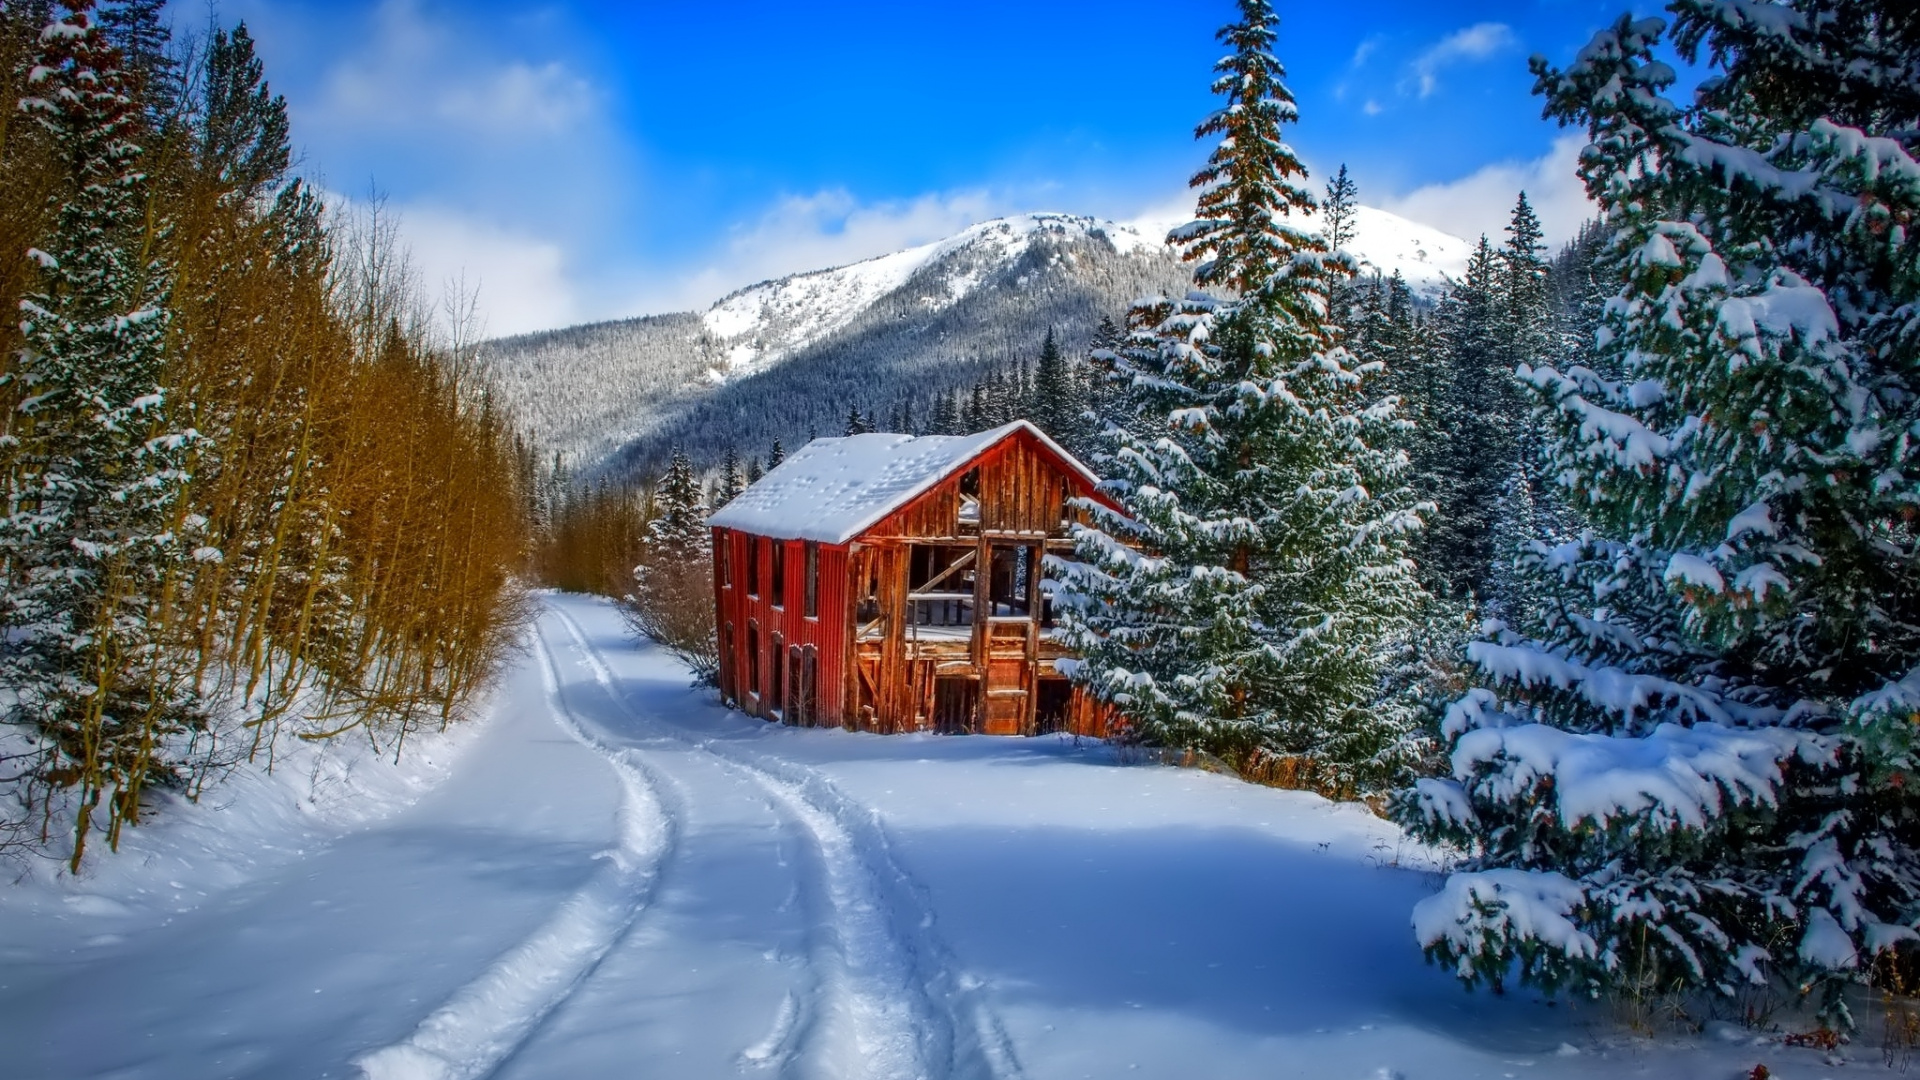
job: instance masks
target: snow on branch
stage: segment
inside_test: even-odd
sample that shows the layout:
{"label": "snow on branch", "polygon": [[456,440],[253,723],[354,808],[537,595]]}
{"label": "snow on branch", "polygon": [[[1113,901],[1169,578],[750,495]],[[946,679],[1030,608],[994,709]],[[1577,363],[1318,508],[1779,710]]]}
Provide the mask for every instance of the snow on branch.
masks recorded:
{"label": "snow on branch", "polygon": [[1448,953],[1459,958],[1457,975],[1470,980],[1475,974],[1474,958],[1505,952],[1512,941],[1535,941],[1570,958],[1599,959],[1600,945],[1578,927],[1573,916],[1587,901],[1582,885],[1560,874],[1506,869],[1451,874],[1442,892],[1415,905],[1412,924],[1423,949],[1445,946]]}
{"label": "snow on branch", "polygon": [[1620,818],[1645,818],[1655,829],[1701,828],[1724,813],[1728,803],[1775,805],[1783,764],[1793,757],[1819,762],[1831,753],[1813,734],[1779,727],[1747,729],[1707,723],[1690,726],[1667,723],[1640,737],[1574,732],[1537,724],[1470,730],[1458,739],[1451,757],[1455,778],[1494,801],[1509,802],[1550,783],[1561,821],[1570,828],[1587,821],[1603,828]]}

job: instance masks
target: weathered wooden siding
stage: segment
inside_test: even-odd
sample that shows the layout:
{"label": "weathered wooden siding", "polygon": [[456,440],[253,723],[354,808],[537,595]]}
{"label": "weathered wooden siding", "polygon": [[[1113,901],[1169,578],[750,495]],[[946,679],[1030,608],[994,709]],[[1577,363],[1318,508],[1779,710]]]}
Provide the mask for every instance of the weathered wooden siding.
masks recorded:
{"label": "weathered wooden siding", "polygon": [[1063,504],[1073,480],[1032,437],[1022,433],[999,444],[980,460],[981,528],[983,532],[1065,535],[1062,530]]}
{"label": "weathered wooden siding", "polygon": [[[716,528],[716,601],[722,624],[722,694],[744,711],[774,719],[762,687],[748,686],[748,623],[758,626],[761,683],[770,678],[772,641],[815,648],[817,659],[817,712],[811,722],[891,733],[931,728],[1017,735],[1035,730],[1039,680],[1065,651],[1041,635],[1036,602],[1027,621],[989,622],[993,550],[1011,545],[1028,547],[1034,558],[1066,546],[1066,521],[1082,516],[1065,508],[1066,499],[1093,494],[1085,478],[1065,467],[1035,435],[1019,431],[956,468],[950,475],[843,546],[820,545],[817,619],[803,616],[805,545],[799,541],[774,541]],[[924,638],[911,629],[909,555],[915,542],[970,547],[975,561],[974,626],[970,636]],[[1064,726],[1084,735],[1105,735],[1113,715],[1075,690],[1068,701]],[[786,549],[787,603],[773,602],[771,549],[776,542]],[[978,495],[978,517],[962,522],[963,484]],[[746,592],[748,558],[756,561],[761,593]],[[724,544],[732,560],[731,582],[722,581],[719,552]]]}
{"label": "weathered wooden siding", "polygon": [[[815,651],[816,723],[838,723],[844,709],[840,690],[846,652],[842,623],[847,604],[844,588],[846,547],[819,544],[816,616],[805,615],[806,543],[755,537],[726,529],[714,529],[716,606],[722,654],[720,683],[723,698],[746,712],[773,720],[769,682],[775,669],[772,647],[777,636],[783,649],[812,647]],[[772,549],[777,544],[785,549],[784,596],[775,597],[772,590]],[[748,685],[748,676],[754,669],[748,658],[749,623],[757,627],[760,685]],[[748,592],[748,559],[757,562],[759,595]],[[727,574],[726,558],[732,558],[730,581]],[[788,656],[779,666],[783,671],[791,660]]]}

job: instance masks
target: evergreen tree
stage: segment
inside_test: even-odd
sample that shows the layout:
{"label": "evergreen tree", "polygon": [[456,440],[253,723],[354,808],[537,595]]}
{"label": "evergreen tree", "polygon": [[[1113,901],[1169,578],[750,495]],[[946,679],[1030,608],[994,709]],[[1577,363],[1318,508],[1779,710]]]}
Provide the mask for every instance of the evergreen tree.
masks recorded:
{"label": "evergreen tree", "polygon": [[211,180],[224,197],[239,200],[257,199],[283,180],[291,162],[289,123],[285,98],[272,95],[245,23],[239,24],[232,32],[216,29],[208,45],[202,101],[194,148],[196,167]]}
{"label": "evergreen tree", "polygon": [[845,435],[850,436],[873,431],[873,426],[870,420],[862,415],[857,405],[850,406],[845,428]]}
{"label": "evergreen tree", "polygon": [[164,20],[165,0],[120,0],[88,11],[103,33],[107,45],[117,52],[127,94],[144,108],[146,122],[155,127],[161,126],[179,103],[182,89],[179,65],[170,54],[171,30]]}
{"label": "evergreen tree", "polygon": [[1077,382],[1057,344],[1053,331],[1049,330],[1043,344],[1033,379],[1032,406],[1029,415],[1036,425],[1057,441],[1067,446],[1077,446],[1083,441],[1078,437],[1085,403],[1079,397]]}
{"label": "evergreen tree", "polygon": [[70,0],[69,13],[41,35],[30,96],[20,104],[48,135],[60,173],[55,231],[43,247],[27,253],[39,265],[40,289],[22,302],[24,346],[8,379],[18,385],[20,403],[8,426],[3,458],[11,500],[0,526],[0,555],[5,561],[0,611],[9,646],[0,662],[14,719],[38,731],[59,763],[45,774],[77,790],[72,866],[77,870],[103,797],[110,843],[125,821],[137,821],[143,787],[170,779],[165,742],[195,720],[187,697],[170,676],[155,599],[186,567],[185,536],[168,528],[182,483],[181,459],[193,435],[165,429],[162,378],[169,301],[166,269],[142,262],[145,195],[139,145],[141,114],[134,83],[85,0]]}
{"label": "evergreen tree", "polygon": [[1353,239],[1357,199],[1357,185],[1349,178],[1347,168],[1344,162],[1335,177],[1327,184],[1325,201],[1322,207],[1323,235],[1330,250],[1342,251]]}
{"label": "evergreen tree", "polygon": [[711,509],[718,510],[732,501],[744,487],[740,466],[739,455],[731,444],[726,449],[721,468],[721,473],[715,488]]}
{"label": "evergreen tree", "polygon": [[961,434],[970,434],[986,430],[992,426],[989,420],[988,387],[984,381],[976,381],[973,385],[967,402],[962,413],[961,425],[964,430]]}
{"label": "evergreen tree", "polygon": [[766,460],[766,471],[770,472],[781,464],[786,456],[781,442],[777,437],[773,442]]}
{"label": "evergreen tree", "polygon": [[1506,230],[1507,237],[1498,254],[1499,307],[1496,336],[1504,351],[1503,362],[1509,373],[1523,364],[1534,365],[1551,359],[1551,334],[1549,266],[1540,256],[1544,248],[1540,223],[1524,193],[1520,192]]}
{"label": "evergreen tree", "polygon": [[1379,700],[1383,674],[1400,653],[1421,597],[1404,546],[1419,517],[1399,482],[1405,455],[1385,446],[1396,425],[1388,405],[1370,400],[1363,388],[1378,372],[1355,364],[1324,317],[1329,286],[1346,265],[1329,257],[1324,240],[1286,220],[1313,210],[1312,196],[1296,182],[1305,173],[1280,135],[1297,114],[1271,49],[1276,19],[1266,0],[1240,0],[1242,21],[1220,32],[1233,51],[1218,64],[1214,90],[1227,101],[1197,132],[1222,138],[1195,179],[1200,219],[1169,238],[1186,245],[1199,285],[1232,290],[1235,301],[1197,292],[1182,301],[1144,302],[1128,315],[1132,332],[1123,347],[1100,356],[1126,388],[1134,421],[1112,428],[1113,449],[1101,461],[1123,513],[1088,501],[1092,526],[1076,530],[1076,561],[1054,561],[1066,638],[1082,658],[1072,676],[1094,696],[1115,706],[1144,738],[1165,745],[1200,747],[1245,762],[1266,754],[1290,757],[1310,783],[1345,794],[1393,781],[1418,745],[1407,702]]}
{"label": "evergreen tree", "polygon": [[928,427],[928,433],[936,435],[954,435],[959,434],[960,421],[953,395],[947,392],[942,392],[936,395]]}
{"label": "evergreen tree", "polygon": [[1896,223],[1920,213],[1920,98],[1910,74],[1920,66],[1920,29],[1835,0],[1794,0],[1760,21],[1753,6],[1717,0],[1675,0],[1676,40],[1683,58],[1705,52],[1721,70],[1685,109],[1665,97],[1676,73],[1656,57],[1663,21],[1619,19],[1562,71],[1532,63],[1548,114],[1590,132],[1580,171],[1607,224],[1600,266],[1613,287],[1589,365],[1523,367],[1521,376],[1551,426],[1552,465],[1594,527],[1570,543],[1537,545],[1527,569],[1552,601],[1524,625],[1495,624],[1468,651],[1482,681],[1447,711],[1452,777],[1421,782],[1402,808],[1416,833],[1466,846],[1473,859],[1414,915],[1422,946],[1469,981],[1505,977],[1593,994],[1692,991],[1731,997],[1769,986],[1819,1001],[1830,1024],[1851,1022],[1839,990],[1920,942],[1920,818],[1912,717],[1920,711],[1920,579],[1913,522],[1920,491],[1910,433],[1920,421],[1917,253]]}
{"label": "evergreen tree", "polygon": [[633,570],[635,591],[622,602],[632,626],[690,664],[699,678],[708,682],[717,676],[718,660],[712,609],[711,534],[706,524],[707,511],[701,504],[698,480],[688,456],[676,446],[668,468],[654,494],[655,516],[649,525],[642,560]]}
{"label": "evergreen tree", "polygon": [[710,535],[706,525],[707,512],[701,502],[698,479],[686,454],[676,446],[668,469],[654,493],[655,516],[648,528],[648,557],[650,562],[670,561],[679,562],[706,558],[710,549]]}
{"label": "evergreen tree", "polygon": [[746,486],[750,486],[760,480],[764,474],[760,461],[757,457],[749,457],[745,476]]}
{"label": "evergreen tree", "polygon": [[1502,500],[1518,468],[1523,410],[1513,372],[1508,303],[1499,254],[1483,236],[1469,263],[1465,278],[1446,298],[1439,313],[1448,366],[1434,419],[1437,438],[1427,445],[1422,472],[1436,479],[1432,496],[1439,510],[1421,546],[1427,581],[1436,592],[1463,601],[1487,598],[1497,556],[1492,542]]}

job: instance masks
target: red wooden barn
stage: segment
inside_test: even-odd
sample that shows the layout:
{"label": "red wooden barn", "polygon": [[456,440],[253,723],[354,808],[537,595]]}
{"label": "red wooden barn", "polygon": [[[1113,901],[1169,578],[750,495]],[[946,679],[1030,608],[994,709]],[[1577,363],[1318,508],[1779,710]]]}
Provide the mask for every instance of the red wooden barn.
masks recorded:
{"label": "red wooden barn", "polygon": [[1055,669],[1065,652],[1053,634],[1050,605],[1040,571],[1043,553],[1072,551],[1067,529],[1079,513],[1066,500],[1096,495],[1094,474],[1031,424],[1022,421],[970,436],[910,436],[877,433],[813,440],[712,516],[721,692],[728,702],[756,716],[807,726],[839,726],[884,732],[931,730],[1013,735],[1067,729],[1098,735],[1101,713]]}

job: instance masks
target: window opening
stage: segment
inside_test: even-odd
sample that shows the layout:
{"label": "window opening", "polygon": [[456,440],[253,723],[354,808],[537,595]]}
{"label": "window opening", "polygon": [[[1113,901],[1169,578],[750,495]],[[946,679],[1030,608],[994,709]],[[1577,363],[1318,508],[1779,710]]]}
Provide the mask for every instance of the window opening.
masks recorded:
{"label": "window opening", "polygon": [[990,614],[1001,617],[1031,617],[1037,586],[1034,551],[1030,546],[996,546],[992,550],[992,567],[989,582]]}
{"label": "window opening", "polygon": [[767,707],[771,712],[782,713],[785,706],[785,663],[786,657],[781,635],[776,633],[770,636],[771,648],[770,655],[771,665],[767,691]]}
{"label": "window opening", "polygon": [[762,540],[758,537],[748,537],[746,543],[747,564],[746,569],[746,587],[748,594],[757,598],[760,594],[759,550]]}
{"label": "window opening", "polygon": [[981,518],[979,469],[977,467],[968,471],[961,476],[958,486],[960,500],[958,512],[960,531],[965,532],[976,531],[980,526]]}
{"label": "window opening", "polygon": [[818,722],[817,701],[815,685],[817,670],[817,653],[814,646],[790,646],[788,660],[789,684],[786,715],[789,722],[801,726],[812,726]]}
{"label": "window opening", "polygon": [[747,673],[747,684],[749,691],[757,696],[763,694],[760,680],[761,668],[759,629],[756,621],[749,621],[747,625],[746,639]]}
{"label": "window opening", "polygon": [[787,601],[784,570],[786,542],[774,539],[771,543],[771,593],[772,603],[778,607],[785,607]]}
{"label": "window opening", "polygon": [[920,628],[971,627],[974,617],[976,548],[970,546],[919,544],[909,547],[909,598],[913,625]]}
{"label": "window opening", "polygon": [[1069,679],[1057,677],[1043,677],[1038,680],[1035,721],[1037,734],[1046,734],[1066,730],[1069,726],[1072,687]]}
{"label": "window opening", "polygon": [[819,543],[808,541],[804,547],[805,560],[804,583],[804,616],[810,618],[818,617],[819,570]]}

